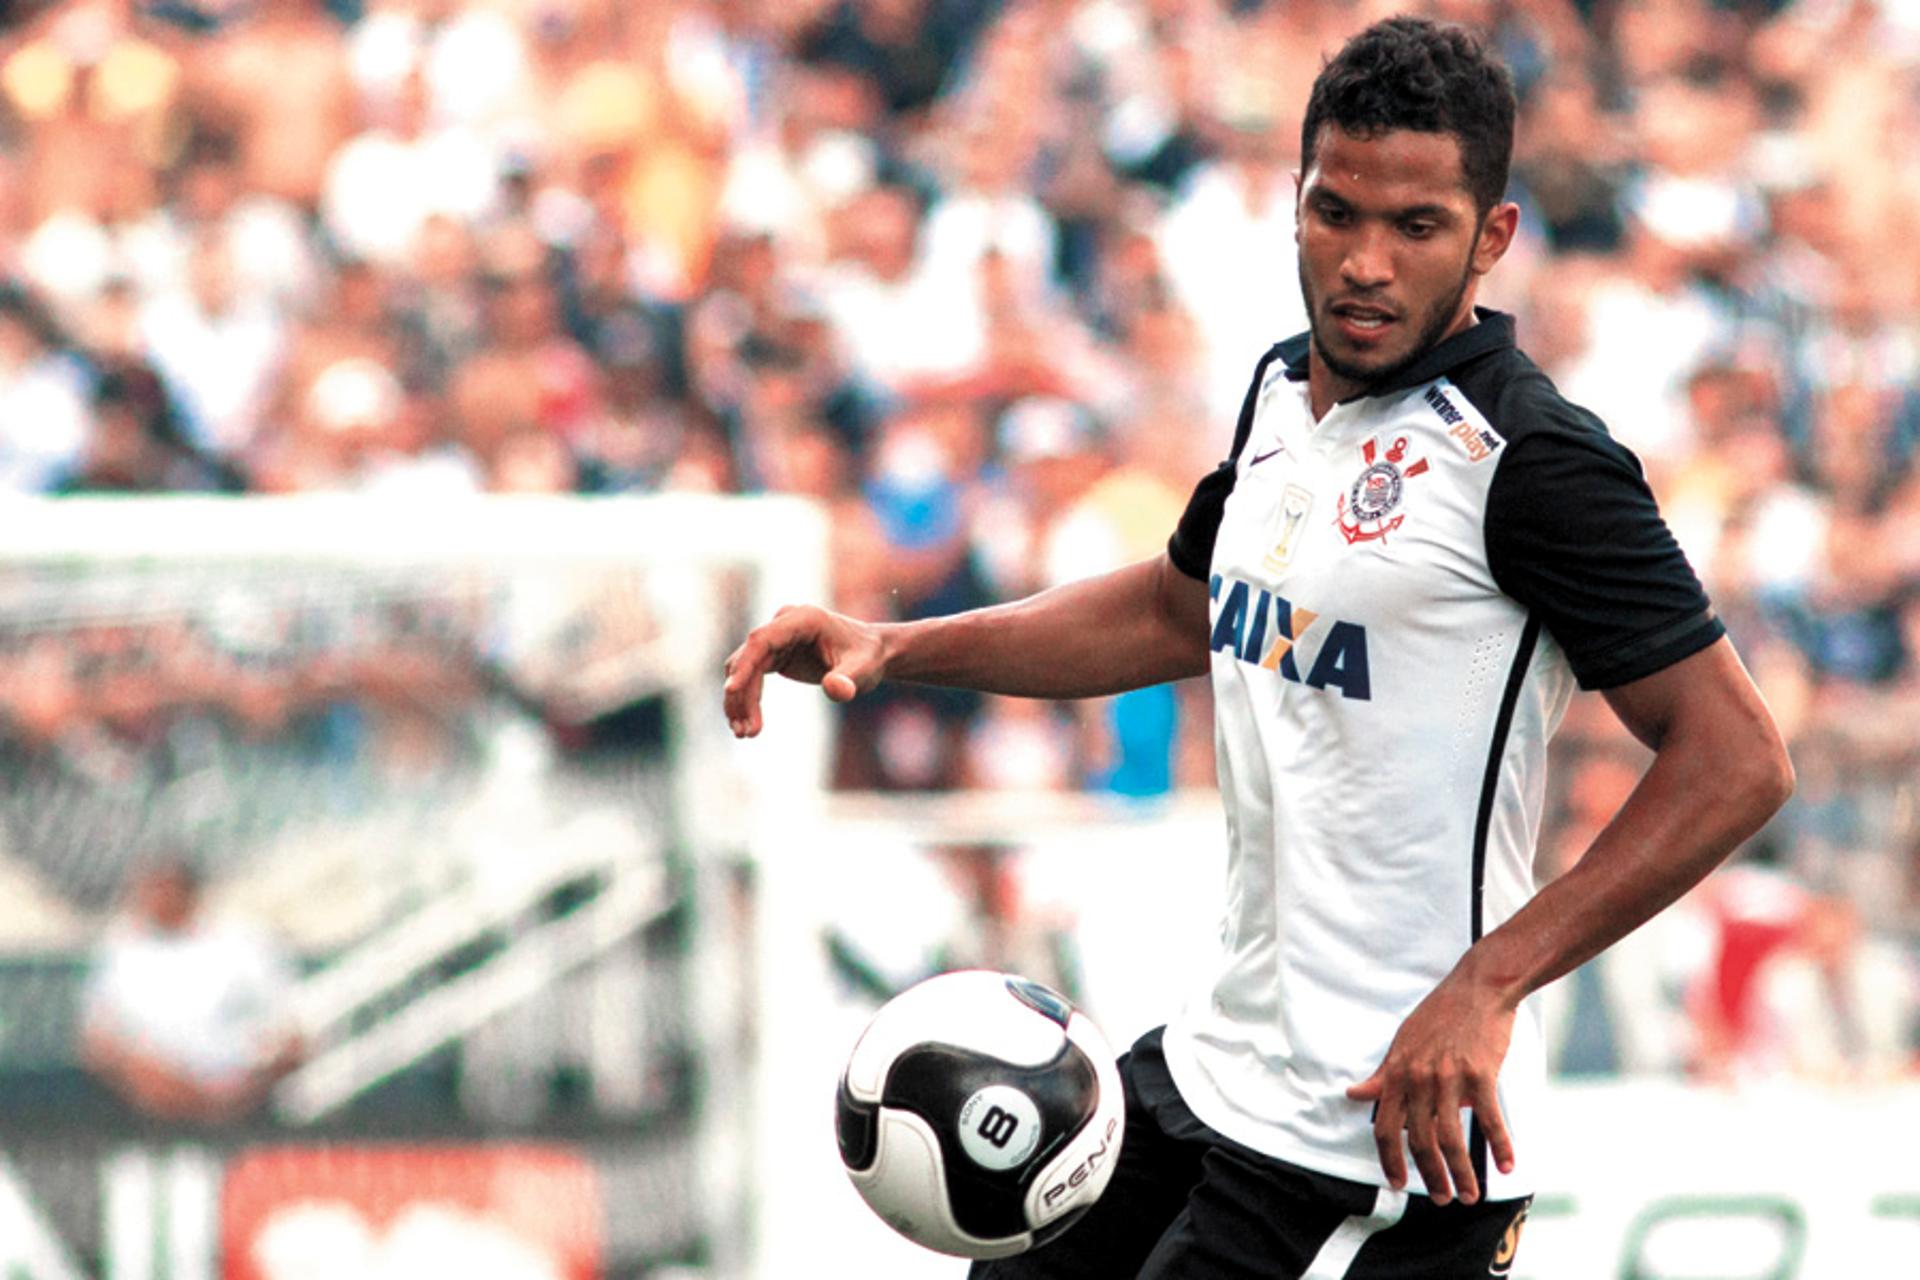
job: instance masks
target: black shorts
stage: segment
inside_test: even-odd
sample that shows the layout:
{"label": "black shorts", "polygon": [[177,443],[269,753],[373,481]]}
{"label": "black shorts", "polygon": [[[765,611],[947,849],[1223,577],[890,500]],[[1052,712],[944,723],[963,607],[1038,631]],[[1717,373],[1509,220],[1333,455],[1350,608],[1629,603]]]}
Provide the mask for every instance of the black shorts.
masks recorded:
{"label": "black shorts", "polygon": [[1023,1255],[973,1265],[970,1280],[1484,1280],[1509,1274],[1529,1199],[1437,1206],[1429,1199],[1324,1175],[1254,1152],[1204,1125],[1184,1103],[1173,1084],[1161,1048],[1161,1029],[1142,1037],[1120,1061],[1127,1111],[1125,1135],[1112,1181],[1096,1205],[1062,1236]]}

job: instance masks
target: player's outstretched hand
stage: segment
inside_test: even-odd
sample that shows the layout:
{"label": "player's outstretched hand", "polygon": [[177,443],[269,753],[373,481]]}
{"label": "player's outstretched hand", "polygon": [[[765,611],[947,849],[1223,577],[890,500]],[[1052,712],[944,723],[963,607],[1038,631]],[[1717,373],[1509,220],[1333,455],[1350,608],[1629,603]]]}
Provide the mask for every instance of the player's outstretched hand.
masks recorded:
{"label": "player's outstretched hand", "polygon": [[885,647],[878,627],[813,606],[790,606],[780,609],[769,622],[753,630],[726,661],[723,703],[729,725],[736,737],[755,737],[762,729],[761,693],[764,677],[770,673],[821,686],[829,698],[842,703],[875,686],[883,676]]}
{"label": "player's outstretched hand", "polygon": [[1514,1152],[1497,1097],[1497,1077],[1511,1040],[1515,1011],[1457,971],[1442,982],[1404,1021],[1379,1068],[1366,1080],[1346,1091],[1351,1100],[1375,1103],[1375,1140],[1383,1169],[1394,1189],[1407,1185],[1407,1154],[1409,1149],[1434,1204],[1447,1204],[1457,1195],[1463,1203],[1478,1203],[1483,1191],[1476,1178],[1460,1111],[1468,1106],[1486,1136],[1496,1167],[1505,1174],[1514,1168]]}

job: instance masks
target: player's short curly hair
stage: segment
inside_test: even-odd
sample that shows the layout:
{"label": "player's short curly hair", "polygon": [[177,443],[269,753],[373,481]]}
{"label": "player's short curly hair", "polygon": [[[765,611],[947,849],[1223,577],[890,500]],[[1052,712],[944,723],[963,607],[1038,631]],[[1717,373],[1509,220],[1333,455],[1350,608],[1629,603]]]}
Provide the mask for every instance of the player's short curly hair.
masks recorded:
{"label": "player's short curly hair", "polygon": [[1311,169],[1321,129],[1330,124],[1362,137],[1397,129],[1451,134],[1459,141],[1465,184],[1482,215],[1504,196],[1510,166],[1517,104],[1512,79],[1506,67],[1470,31],[1456,25],[1403,16],[1380,21],[1352,38],[1322,70],[1313,84],[1302,128],[1302,170]]}

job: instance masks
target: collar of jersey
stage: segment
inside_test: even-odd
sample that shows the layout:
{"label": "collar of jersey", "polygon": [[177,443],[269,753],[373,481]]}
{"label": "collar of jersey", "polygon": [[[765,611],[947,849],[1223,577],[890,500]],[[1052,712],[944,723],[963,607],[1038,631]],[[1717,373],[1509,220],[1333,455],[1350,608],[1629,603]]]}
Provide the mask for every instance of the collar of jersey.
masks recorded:
{"label": "collar of jersey", "polygon": [[[1515,345],[1514,318],[1509,314],[1484,307],[1475,307],[1478,323],[1438,343],[1391,380],[1370,386],[1354,399],[1393,394],[1432,382],[1471,360],[1500,349]],[[1308,379],[1309,333],[1303,332],[1278,343],[1278,353],[1289,381],[1299,382]]]}

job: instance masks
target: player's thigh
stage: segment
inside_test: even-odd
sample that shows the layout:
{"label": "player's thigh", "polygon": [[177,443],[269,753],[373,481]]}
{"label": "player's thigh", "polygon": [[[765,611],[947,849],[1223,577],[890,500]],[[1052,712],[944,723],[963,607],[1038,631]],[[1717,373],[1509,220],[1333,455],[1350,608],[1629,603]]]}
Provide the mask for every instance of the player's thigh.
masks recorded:
{"label": "player's thigh", "polygon": [[1434,1206],[1429,1199],[1321,1175],[1225,1145],[1207,1153],[1199,1183],[1138,1274],[1139,1280],[1481,1280],[1510,1274],[1528,1201],[1518,1200],[1471,1206]]}
{"label": "player's thigh", "polygon": [[1240,1149],[1222,1146],[1209,1151],[1203,1160],[1202,1174],[1186,1204],[1137,1273],[1139,1280],[1298,1280],[1314,1272],[1309,1271],[1343,1223],[1374,1205],[1374,1189],[1330,1179]]}
{"label": "player's thigh", "polygon": [[1199,1174],[1201,1145],[1168,1136],[1139,1092],[1129,1055],[1121,1062],[1121,1076],[1126,1089],[1126,1129],[1111,1181],[1090,1210],[1060,1236],[1016,1257],[973,1264],[969,1280],[1131,1280],[1169,1223],[1180,1213]]}
{"label": "player's thigh", "polygon": [[1466,1205],[1456,1203],[1438,1207],[1425,1197],[1412,1197],[1402,1218],[1392,1226],[1369,1235],[1358,1250],[1342,1280],[1482,1280],[1511,1275],[1531,1198]]}

